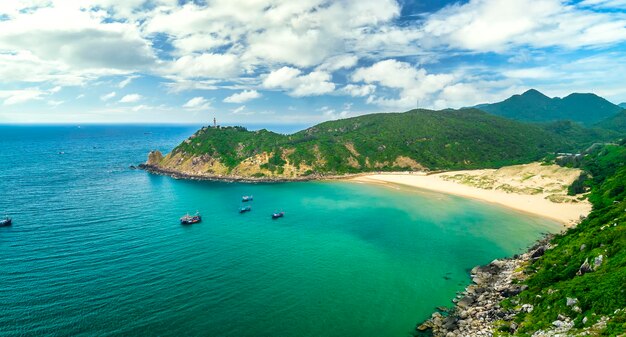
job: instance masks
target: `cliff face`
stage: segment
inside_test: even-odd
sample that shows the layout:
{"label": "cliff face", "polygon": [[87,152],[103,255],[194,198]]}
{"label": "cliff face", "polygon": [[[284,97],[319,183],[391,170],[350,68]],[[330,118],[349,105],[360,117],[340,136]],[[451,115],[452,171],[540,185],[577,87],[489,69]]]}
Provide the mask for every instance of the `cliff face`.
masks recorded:
{"label": "cliff face", "polygon": [[173,152],[168,154],[164,157],[159,151],[152,151],[148,156],[148,160],[142,167],[155,172],[200,179],[224,179],[247,180],[298,180],[318,177],[312,174],[314,167],[306,164],[295,165],[285,156],[290,150],[285,150],[282,156],[285,159],[279,170],[272,170],[269,168],[270,160],[274,157],[274,153],[263,152],[244,159],[240,163],[233,167],[229,167],[219,159],[208,154],[198,155],[192,155],[181,152]]}

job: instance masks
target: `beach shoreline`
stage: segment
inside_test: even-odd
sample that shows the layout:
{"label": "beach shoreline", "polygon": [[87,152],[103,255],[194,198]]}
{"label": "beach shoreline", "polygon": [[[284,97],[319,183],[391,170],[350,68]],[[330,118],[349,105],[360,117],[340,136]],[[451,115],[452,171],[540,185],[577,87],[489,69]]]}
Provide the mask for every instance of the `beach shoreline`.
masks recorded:
{"label": "beach shoreline", "polygon": [[501,206],[524,213],[542,217],[561,223],[566,227],[573,227],[584,217],[588,215],[591,210],[591,204],[586,200],[581,200],[577,202],[554,202],[547,199],[545,194],[529,194],[509,193],[501,190],[487,189],[467,185],[444,178],[454,174],[471,172],[475,173],[483,172],[487,170],[474,170],[470,171],[455,171],[440,173],[428,174],[420,172],[387,173],[369,174],[345,179],[352,182],[385,185],[398,185],[468,198]]}
{"label": "beach shoreline", "polygon": [[[255,177],[228,175],[192,174],[164,168],[146,163],[137,167],[153,174],[170,176],[175,179],[200,180],[230,182],[253,183],[274,183],[316,181],[335,181],[339,180],[351,182],[384,185],[398,185],[468,198],[501,206],[524,213],[542,217],[561,223],[566,227],[573,227],[591,211],[591,204],[586,200],[579,200],[572,198],[557,202],[550,200],[551,195],[547,193],[538,193],[532,188],[547,188],[549,184],[554,185],[556,178],[562,186],[569,186],[578,174],[576,170],[563,168],[557,170],[567,170],[566,174],[560,172],[546,181],[534,179],[518,179],[516,187],[511,192],[499,188],[505,185],[510,187],[508,183],[515,185],[513,181],[520,172],[505,172],[514,168],[532,169],[536,171],[540,164],[536,163],[506,167],[499,169],[483,169],[459,171],[427,172],[423,171],[385,172],[366,172],[353,174],[333,175],[325,175],[313,174],[308,176],[290,177]],[[489,178],[491,182],[500,179],[498,187],[483,188],[460,182],[457,177],[470,178]],[[497,179],[493,176],[505,171],[503,180],[501,173]]]}

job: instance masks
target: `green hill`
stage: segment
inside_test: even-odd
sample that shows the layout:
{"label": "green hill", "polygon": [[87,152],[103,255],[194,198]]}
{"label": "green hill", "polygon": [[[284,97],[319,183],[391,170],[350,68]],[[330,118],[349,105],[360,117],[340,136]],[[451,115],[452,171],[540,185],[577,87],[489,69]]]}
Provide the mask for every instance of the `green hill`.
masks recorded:
{"label": "green hill", "polygon": [[299,178],[311,175],[333,175],[359,172],[427,169],[432,170],[495,167],[528,162],[541,159],[549,153],[572,150],[577,143],[537,125],[522,123],[489,114],[476,109],[435,111],[425,110],[414,110],[403,113],[372,114],[341,120],[325,122],[291,135],[283,135],[264,130],[252,132],[240,127],[202,128],[164,157],[154,153],[148,163],[153,169],[190,175],[212,177]]}
{"label": "green hill", "polygon": [[586,93],[574,93],[562,98],[550,98],[536,90],[532,89],[520,95],[515,95],[499,103],[485,104],[476,107],[482,110],[497,115],[516,120],[531,122],[548,122],[562,120],[569,120],[581,123],[587,125],[591,125],[611,117],[620,112],[622,108],[594,94]]}
{"label": "green hill", "polygon": [[[626,331],[626,292],[624,286],[626,282],[626,202],[626,148],[623,144],[600,147],[585,156],[579,166],[588,172],[589,177],[583,184],[592,189],[588,199],[593,203],[593,210],[589,216],[576,227],[554,238],[544,256],[531,263],[526,270],[530,277],[525,281],[528,288],[515,297],[506,300],[501,304],[506,308],[520,307],[523,303],[533,305],[534,310],[526,312],[520,311],[514,319],[518,327],[515,335],[529,336],[540,329],[547,329],[554,326],[553,322],[568,317],[574,322],[573,330],[564,335],[580,335],[586,329],[592,329],[594,336],[622,336]],[[598,324],[603,319],[606,323]],[[500,336],[509,335],[501,332]]]}
{"label": "green hill", "polygon": [[626,133],[626,110],[622,110],[622,111],[613,116],[598,123],[596,126],[607,130],[612,130],[623,134]]}

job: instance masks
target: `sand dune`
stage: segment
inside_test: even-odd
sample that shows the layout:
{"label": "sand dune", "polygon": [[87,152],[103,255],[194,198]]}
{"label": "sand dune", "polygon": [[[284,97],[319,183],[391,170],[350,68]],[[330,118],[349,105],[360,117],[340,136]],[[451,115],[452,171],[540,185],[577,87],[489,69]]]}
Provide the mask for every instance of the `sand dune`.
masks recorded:
{"label": "sand dune", "polygon": [[457,171],[426,175],[428,174],[414,172],[374,174],[353,178],[352,181],[371,183],[388,183],[399,184],[466,197],[473,198],[559,221],[567,226],[572,226],[578,223],[581,217],[587,215],[591,209],[590,203],[579,196],[567,196],[567,188],[580,174],[581,170],[560,167],[555,165],[542,165],[538,163],[512,166],[497,169]]}

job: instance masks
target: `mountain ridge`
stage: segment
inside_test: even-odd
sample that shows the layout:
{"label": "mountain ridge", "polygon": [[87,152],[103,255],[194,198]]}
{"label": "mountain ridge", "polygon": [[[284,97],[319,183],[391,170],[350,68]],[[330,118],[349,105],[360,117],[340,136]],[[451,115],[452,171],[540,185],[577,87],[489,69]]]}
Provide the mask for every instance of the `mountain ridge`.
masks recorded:
{"label": "mountain ridge", "polygon": [[535,89],[530,89],[523,93],[514,95],[500,102],[478,105],[475,107],[489,113],[520,121],[533,122],[549,122],[561,120],[570,120],[590,126],[612,117],[621,111],[622,107],[618,106],[595,94],[591,93],[572,93],[562,98],[557,97],[551,98]]}

